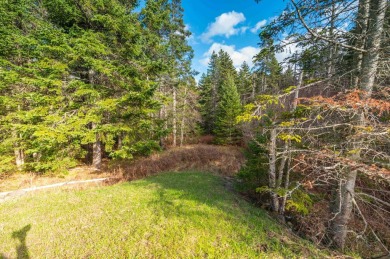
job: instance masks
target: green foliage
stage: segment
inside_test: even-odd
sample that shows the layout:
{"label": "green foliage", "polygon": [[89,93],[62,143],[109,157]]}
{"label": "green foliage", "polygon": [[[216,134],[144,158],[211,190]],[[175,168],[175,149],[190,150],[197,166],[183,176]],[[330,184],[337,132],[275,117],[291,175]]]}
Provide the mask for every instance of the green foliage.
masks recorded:
{"label": "green foliage", "polygon": [[284,89],[283,90],[284,93],[290,93],[298,87],[295,86],[290,86]]}
{"label": "green foliage", "polygon": [[248,104],[244,107],[244,111],[238,116],[237,117],[237,122],[249,122],[253,120],[261,120],[264,125],[272,124],[273,122],[272,120],[273,114],[272,110],[269,108],[274,105],[278,105],[280,104],[278,96],[264,94],[262,95],[258,95],[256,98],[256,105],[252,103]]}
{"label": "green foliage", "polygon": [[[0,6],[0,31],[2,38],[0,45],[0,156],[4,158],[0,167],[0,174],[14,169],[15,159],[11,159],[16,150],[24,155],[24,170],[38,172],[61,171],[73,166],[90,151],[88,147],[100,138],[107,156],[115,158],[132,158],[134,154],[148,154],[157,147],[157,142],[162,133],[162,122],[154,116],[160,106],[154,95],[157,87],[157,76],[163,72],[181,80],[189,76],[189,66],[192,55],[192,49],[184,42],[189,33],[183,26],[181,1],[149,1],[142,12],[144,19],[134,11],[136,1],[102,0],[91,1],[47,0],[40,1],[24,0],[22,1],[1,1]],[[166,67],[162,68],[161,63],[165,63]],[[119,137],[122,143],[119,148]]]}
{"label": "green foliage", "polygon": [[268,203],[269,195],[270,192],[274,192],[280,197],[288,196],[286,204],[286,210],[292,213],[296,213],[304,215],[308,214],[314,202],[306,191],[300,188],[296,188],[290,187],[286,189],[281,187],[274,189],[269,187],[269,164],[267,144],[268,144],[269,140],[267,135],[257,135],[248,145],[248,149],[245,151],[246,163],[237,175],[237,188],[240,192],[244,193],[253,199],[260,203]]}
{"label": "green foliage", "polygon": [[302,137],[300,135],[296,134],[295,134],[282,133],[278,135],[278,138],[286,142],[289,141],[293,141],[299,143],[302,141]]}
{"label": "green foliage", "polygon": [[286,210],[299,213],[300,214],[305,215],[309,214],[311,208],[313,204],[313,201],[308,193],[303,190],[299,189],[292,192],[291,197],[287,200],[286,205]]}
{"label": "green foliage", "polygon": [[[221,126],[217,126],[218,120],[221,120],[224,115],[221,114],[224,109],[220,107],[229,105],[233,107],[240,106],[240,96],[238,92],[236,83],[237,79],[237,73],[233,65],[233,62],[228,53],[222,50],[217,53],[212,53],[209,63],[209,68],[206,75],[203,75],[199,83],[200,91],[200,110],[202,117],[202,127],[205,134],[216,134],[216,132],[221,130]],[[226,103],[228,99],[233,102],[231,105]],[[231,117],[234,115],[239,115],[233,110]],[[226,96],[225,92],[226,90],[230,92]],[[235,118],[233,118],[231,123],[235,123]],[[226,142],[221,139],[220,138],[221,143]],[[222,125],[224,122],[218,122]],[[223,100],[224,104],[220,104]],[[238,104],[237,101],[237,95],[238,97]]]}
{"label": "green foliage", "polygon": [[254,65],[257,72],[258,77],[263,78],[263,89],[267,89],[269,93],[270,92],[276,93],[280,89],[281,85],[282,71],[282,66],[278,62],[275,56],[275,49],[273,48],[272,41],[268,42],[254,58]]}
{"label": "green foliage", "polygon": [[224,81],[221,87],[222,96],[219,103],[217,107],[216,119],[214,132],[216,136],[216,142],[220,144],[230,144],[237,143],[240,137],[241,133],[236,122],[236,118],[241,112],[241,108],[240,99],[234,81],[232,77],[228,77],[226,81]]}
{"label": "green foliage", "polygon": [[244,61],[240,68],[236,81],[237,88],[240,95],[240,97],[242,105],[245,105],[253,101],[254,93],[254,88],[252,80],[252,74],[250,70],[249,65],[245,62]]}
{"label": "green foliage", "polygon": [[268,181],[268,152],[266,146],[268,139],[266,135],[262,135],[258,134],[256,138],[249,142],[247,150],[245,152],[246,162],[237,175],[238,182],[237,187],[240,192],[246,193],[256,199],[260,198],[256,193],[256,188],[267,185]]}

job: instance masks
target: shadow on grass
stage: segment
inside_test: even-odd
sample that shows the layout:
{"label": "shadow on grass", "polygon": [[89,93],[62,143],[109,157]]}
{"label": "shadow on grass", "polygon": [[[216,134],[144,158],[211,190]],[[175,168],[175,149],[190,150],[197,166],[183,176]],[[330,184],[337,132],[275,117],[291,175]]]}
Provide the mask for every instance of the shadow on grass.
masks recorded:
{"label": "shadow on grass", "polygon": [[30,258],[28,248],[26,244],[26,239],[27,233],[31,228],[31,224],[27,225],[21,229],[12,233],[12,238],[17,239],[19,240],[20,244],[16,247],[17,253],[17,258],[20,259],[26,259]]}
{"label": "shadow on grass", "polygon": [[[224,187],[223,182],[218,176],[210,175],[209,173],[187,172],[183,172],[181,173],[169,173],[172,177],[164,177],[164,174],[148,178],[145,179],[146,184],[156,184],[159,186],[158,193],[158,199],[151,202],[151,205],[161,206],[161,204],[164,204],[163,209],[168,212],[176,210],[178,212],[183,212],[184,215],[186,211],[182,204],[178,205],[173,201],[182,200],[192,200],[211,207],[215,207],[225,212],[233,213],[231,205],[233,202],[238,208],[240,205],[235,198],[235,195],[231,193]],[[195,210],[191,210],[191,213],[197,214]]]}
{"label": "shadow on grass", "polygon": [[148,203],[149,207],[155,207],[157,211],[162,211],[163,217],[181,217],[186,219],[195,217],[204,218],[210,217],[209,213],[202,209],[198,210],[196,205],[187,205],[180,202],[184,200],[193,201],[207,206],[216,208],[222,212],[221,216],[221,220],[229,220],[237,231],[243,229],[241,236],[242,242],[252,244],[258,252],[275,252],[286,257],[294,257],[309,258],[316,257],[318,252],[311,249],[305,248],[306,244],[300,242],[291,236],[285,236],[286,232],[279,228],[277,224],[273,222],[265,212],[257,208],[253,207],[232,192],[220,177],[208,173],[192,172],[184,172],[180,173],[168,173],[171,177],[166,177],[165,173],[145,179],[141,181],[131,183],[133,184],[145,187],[150,185],[153,189],[157,186],[158,197]]}
{"label": "shadow on grass", "polygon": [[211,208],[216,208],[229,218],[228,220],[232,221],[234,225],[252,229],[259,232],[278,232],[278,230],[267,218],[266,213],[258,209],[253,208],[243,200],[242,200],[225,186],[224,181],[221,177],[207,173],[197,172],[182,172],[180,173],[170,173],[168,178],[165,173],[145,179],[139,182],[134,182],[131,184],[141,185],[145,187],[149,185],[157,186],[158,197],[148,203],[149,206],[158,208],[155,211],[162,211],[164,217],[177,216],[185,218],[200,217],[209,217],[209,214],[202,209],[197,209],[197,205],[186,204],[180,201],[194,201],[199,204],[205,205]]}

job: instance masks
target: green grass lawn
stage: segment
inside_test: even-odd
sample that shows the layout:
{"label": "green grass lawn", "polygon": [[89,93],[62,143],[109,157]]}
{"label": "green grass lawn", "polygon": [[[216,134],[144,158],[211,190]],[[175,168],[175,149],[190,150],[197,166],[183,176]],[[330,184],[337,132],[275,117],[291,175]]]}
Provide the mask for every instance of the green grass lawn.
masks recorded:
{"label": "green grass lawn", "polygon": [[82,257],[101,258],[185,258],[198,257],[221,258],[271,258],[322,257],[322,254],[307,242],[293,239],[261,210],[252,206],[235,194],[225,189],[222,178],[206,173],[186,172],[184,173],[166,173],[142,180],[105,187],[96,187],[83,190],[61,190],[32,193],[20,198],[0,203],[0,257],[7,258],[28,255],[32,258],[78,258]]}

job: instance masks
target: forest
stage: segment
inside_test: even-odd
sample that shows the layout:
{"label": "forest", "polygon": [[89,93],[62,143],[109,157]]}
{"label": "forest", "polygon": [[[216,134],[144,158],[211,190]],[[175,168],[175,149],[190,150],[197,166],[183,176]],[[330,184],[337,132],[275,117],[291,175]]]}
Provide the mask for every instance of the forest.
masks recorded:
{"label": "forest", "polygon": [[[237,67],[228,51],[221,48],[210,55],[206,72],[201,74],[193,69],[194,50],[189,41],[192,33],[184,20],[184,10],[182,0],[0,0],[0,183],[19,175],[32,175],[36,177],[61,177],[81,166],[88,166],[98,173],[121,167],[123,182],[163,172],[201,170],[222,173],[229,183],[226,191],[210,185],[216,178],[199,179],[191,173],[185,177],[205,193],[214,189],[232,199],[226,192],[233,192],[250,204],[248,208],[252,224],[260,224],[251,210],[266,211],[277,223],[315,247],[297,258],[389,258],[390,250],[390,8],[388,0],[288,0],[283,12],[261,27],[257,36],[259,50],[252,60]],[[260,257],[291,258],[294,252],[269,253],[272,249],[268,246],[259,250],[234,251],[230,254],[182,251],[177,257]],[[193,187],[175,175],[167,182],[159,176],[141,181],[145,198],[156,183],[178,189]],[[108,254],[96,249],[97,254],[45,254],[41,251],[34,256],[84,257],[88,256],[137,257],[137,253]],[[0,204],[0,232],[7,215],[6,208],[13,209],[5,202]],[[141,251],[138,256],[147,258],[176,256]],[[0,258],[7,258],[13,243],[0,247]],[[115,181],[105,192],[124,194]],[[281,61],[276,57],[281,52],[290,54]],[[119,206],[126,206],[126,202],[118,198]],[[319,249],[326,254],[315,254],[314,249]],[[55,206],[49,199],[44,202]],[[171,213],[162,209],[162,214]]]}

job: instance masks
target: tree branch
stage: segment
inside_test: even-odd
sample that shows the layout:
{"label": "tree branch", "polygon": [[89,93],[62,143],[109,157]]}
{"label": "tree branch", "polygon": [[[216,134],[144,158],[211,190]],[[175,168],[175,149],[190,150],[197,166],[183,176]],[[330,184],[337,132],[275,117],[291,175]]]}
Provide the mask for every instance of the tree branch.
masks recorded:
{"label": "tree branch", "polygon": [[297,5],[294,0],[291,0],[291,2],[296,10],[298,17],[302,24],[305,28],[312,36],[316,38],[321,39],[330,43],[332,43],[336,45],[342,46],[342,47],[354,50],[361,52],[367,52],[367,50],[366,50],[349,45],[348,45],[320,35],[311,29],[307,24],[302,16],[298,6]]}

